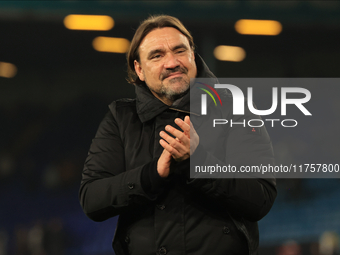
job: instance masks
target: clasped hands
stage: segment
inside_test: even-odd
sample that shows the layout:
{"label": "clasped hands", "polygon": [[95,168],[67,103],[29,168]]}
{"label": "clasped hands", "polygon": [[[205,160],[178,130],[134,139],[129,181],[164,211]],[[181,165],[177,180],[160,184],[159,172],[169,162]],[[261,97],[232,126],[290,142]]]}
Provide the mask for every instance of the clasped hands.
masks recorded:
{"label": "clasped hands", "polygon": [[[178,162],[188,159],[191,155],[196,149],[199,143],[199,137],[190,121],[190,117],[186,116],[183,121],[182,119],[178,118],[175,119],[175,123],[184,131],[181,131],[168,124],[165,128],[166,132],[161,130],[160,135],[162,139],[160,139],[160,144],[164,149],[159,159],[157,164],[157,168],[158,174],[162,177],[166,177],[169,175],[170,169],[171,160],[172,158]],[[174,137],[170,136],[168,133],[172,134]]]}

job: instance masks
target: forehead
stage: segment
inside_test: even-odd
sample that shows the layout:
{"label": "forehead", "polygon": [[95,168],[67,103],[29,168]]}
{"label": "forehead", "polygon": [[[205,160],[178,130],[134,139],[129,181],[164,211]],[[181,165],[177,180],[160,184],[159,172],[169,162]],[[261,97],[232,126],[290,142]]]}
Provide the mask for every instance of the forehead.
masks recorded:
{"label": "forehead", "polygon": [[144,52],[145,53],[150,50],[157,49],[170,48],[180,44],[183,44],[190,48],[190,45],[188,40],[186,36],[176,29],[171,27],[165,27],[163,28],[157,28],[148,33],[143,39],[139,47],[140,53]]}

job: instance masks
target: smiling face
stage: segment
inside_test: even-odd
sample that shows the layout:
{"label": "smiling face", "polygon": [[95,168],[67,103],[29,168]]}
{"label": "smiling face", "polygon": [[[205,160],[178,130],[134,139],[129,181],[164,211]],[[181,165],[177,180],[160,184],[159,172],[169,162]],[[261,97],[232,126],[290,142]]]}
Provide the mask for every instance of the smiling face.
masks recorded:
{"label": "smiling face", "polygon": [[190,84],[190,78],[196,77],[197,71],[194,54],[185,35],[184,35],[176,29],[171,27],[156,28],[146,35],[139,46],[139,55],[140,61],[135,60],[134,63],[135,70],[140,80],[144,81],[154,95],[166,104],[170,105],[177,99],[183,96],[189,88]]}

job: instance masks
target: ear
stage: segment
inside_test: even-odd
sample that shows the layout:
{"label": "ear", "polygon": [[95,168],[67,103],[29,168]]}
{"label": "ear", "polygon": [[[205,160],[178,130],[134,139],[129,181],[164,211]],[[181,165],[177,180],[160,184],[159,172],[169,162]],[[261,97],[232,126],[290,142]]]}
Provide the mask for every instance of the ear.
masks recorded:
{"label": "ear", "polygon": [[145,81],[144,72],[143,74],[142,68],[140,64],[137,60],[134,60],[134,65],[135,71],[141,81]]}

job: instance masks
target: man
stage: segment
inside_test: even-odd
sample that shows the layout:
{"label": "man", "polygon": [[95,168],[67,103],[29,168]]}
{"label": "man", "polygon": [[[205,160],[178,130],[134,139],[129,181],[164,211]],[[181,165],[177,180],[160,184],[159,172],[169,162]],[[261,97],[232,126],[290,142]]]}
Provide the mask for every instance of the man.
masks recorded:
{"label": "man", "polygon": [[[190,79],[197,77],[215,78],[203,61],[194,51],[194,44],[191,35],[178,19],[170,16],[163,15],[151,17],[144,21],[136,31],[127,57],[129,80],[136,87],[136,100],[126,99],[115,101],[109,106],[110,110],[100,125],[92,144],[85,164],[80,191],[80,202],[86,215],[93,220],[102,221],[114,216],[119,215],[113,246],[115,254],[196,254],[257,254],[258,244],[258,232],[257,221],[269,212],[276,196],[275,179],[200,179],[190,178],[189,167],[189,159],[199,155],[201,161],[216,159],[221,160],[229,160],[235,163],[241,160],[249,161],[261,159],[272,163],[273,155],[269,137],[265,131],[255,136],[239,128],[233,129],[225,134],[226,144],[221,156],[215,157],[212,146],[196,133],[189,117],[190,112],[189,95]],[[250,155],[259,148],[261,152],[257,152],[255,157]],[[236,154],[230,151],[234,146]],[[200,128],[206,124],[201,122]]]}

